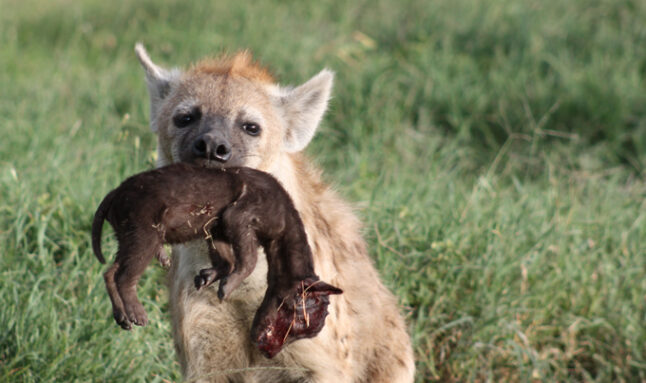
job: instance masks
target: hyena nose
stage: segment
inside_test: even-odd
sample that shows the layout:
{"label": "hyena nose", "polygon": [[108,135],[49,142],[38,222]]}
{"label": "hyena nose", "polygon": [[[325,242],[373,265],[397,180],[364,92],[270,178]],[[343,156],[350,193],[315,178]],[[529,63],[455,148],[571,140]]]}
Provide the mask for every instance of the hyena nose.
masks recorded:
{"label": "hyena nose", "polygon": [[196,140],[193,145],[193,154],[197,157],[225,162],[229,160],[232,153],[230,144],[225,141],[218,142],[215,138],[208,135],[203,135]]}
{"label": "hyena nose", "polygon": [[212,155],[215,159],[219,160],[224,162],[229,160],[231,156],[231,149],[229,145],[227,144],[221,144],[216,146],[215,151]]}

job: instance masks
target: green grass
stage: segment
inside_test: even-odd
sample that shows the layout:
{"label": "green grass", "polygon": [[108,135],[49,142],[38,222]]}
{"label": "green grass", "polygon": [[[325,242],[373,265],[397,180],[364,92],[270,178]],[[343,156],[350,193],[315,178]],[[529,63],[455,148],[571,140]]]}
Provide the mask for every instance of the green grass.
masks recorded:
{"label": "green grass", "polygon": [[123,1],[119,7],[100,1],[0,0],[0,285],[0,382],[181,381],[172,346],[164,270],[151,266],[141,284],[140,295],[151,319],[149,326],[126,334],[113,323],[101,276],[102,266],[94,259],[89,246],[90,219],[101,197],[124,177],[154,165],[154,138],[147,126],[148,103],[143,74],[132,51],[135,41],[144,41],[156,62],[180,66],[204,56],[248,47],[285,83],[296,85],[326,66],[338,72],[331,109],[307,153],[325,169],[326,178],[359,207],[371,252],[386,284],[396,293],[407,316],[415,346],[419,381],[566,381],[629,382],[646,380],[646,81],[646,2],[635,0],[544,1],[396,0],[306,2],[273,0],[250,6],[241,2]]}

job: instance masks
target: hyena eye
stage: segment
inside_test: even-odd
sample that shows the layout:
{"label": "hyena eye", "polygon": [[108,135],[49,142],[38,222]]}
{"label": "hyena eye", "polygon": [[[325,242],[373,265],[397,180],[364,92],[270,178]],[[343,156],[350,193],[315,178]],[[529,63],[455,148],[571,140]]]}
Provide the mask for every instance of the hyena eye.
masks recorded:
{"label": "hyena eye", "polygon": [[183,112],[176,114],[173,118],[173,122],[176,127],[181,128],[187,127],[197,121],[201,118],[201,112],[197,108],[189,112]]}
{"label": "hyena eye", "polygon": [[252,123],[245,123],[242,125],[242,129],[248,134],[252,136],[256,136],[260,134],[261,129],[259,125]]}

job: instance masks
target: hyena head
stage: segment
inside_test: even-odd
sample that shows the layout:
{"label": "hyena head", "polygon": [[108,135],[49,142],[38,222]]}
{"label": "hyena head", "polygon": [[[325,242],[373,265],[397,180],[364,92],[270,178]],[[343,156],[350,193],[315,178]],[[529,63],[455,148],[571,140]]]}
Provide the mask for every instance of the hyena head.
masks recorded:
{"label": "hyena head", "polygon": [[158,136],[158,166],[176,162],[188,162],[206,166],[247,166],[268,171],[274,167],[283,154],[300,151],[309,143],[326,109],[333,81],[333,73],[325,69],[300,86],[293,88],[282,87],[276,84],[266,70],[251,60],[251,56],[246,52],[223,58],[203,60],[184,72],[176,69],[168,70],[153,63],[141,44],[136,44],[135,51],[145,71],[151,105],[150,127]]}

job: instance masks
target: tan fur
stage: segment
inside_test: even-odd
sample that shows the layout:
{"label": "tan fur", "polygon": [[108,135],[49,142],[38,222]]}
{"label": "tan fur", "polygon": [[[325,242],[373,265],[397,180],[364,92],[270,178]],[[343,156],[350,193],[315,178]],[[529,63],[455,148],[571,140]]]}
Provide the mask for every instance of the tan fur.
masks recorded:
{"label": "tan fur", "polygon": [[267,69],[253,62],[251,55],[248,51],[241,51],[232,56],[224,56],[216,58],[202,60],[191,68],[189,72],[226,76],[239,76],[247,79],[264,83],[272,83],[274,80]]}
{"label": "tan fur", "polygon": [[[151,99],[151,126],[158,135],[159,165],[180,161],[192,133],[173,127],[171,120],[176,108],[199,105],[203,114],[212,117],[209,128],[225,133],[235,150],[227,165],[249,166],[270,172],[280,181],[291,196],[303,220],[313,252],[316,273],[324,280],[343,289],[343,295],[331,297],[326,325],[317,337],[298,341],[288,346],[273,359],[265,359],[249,341],[249,331],[253,317],[266,288],[267,265],[261,255],[255,271],[227,301],[219,302],[214,288],[196,291],[192,280],[199,270],[210,265],[203,241],[175,246],[169,279],[171,312],[176,349],[184,376],[190,382],[413,382],[414,362],[410,340],[395,298],[382,284],[369,256],[360,234],[361,225],[349,206],[321,180],[320,174],[299,151],[309,143],[326,107],[332,83],[332,73],[325,70],[301,86],[294,88],[282,88],[273,83],[267,71],[253,63],[248,52],[227,59],[211,60],[199,63],[183,74],[161,68],[152,63],[142,46],[135,48],[146,73]],[[262,120],[262,133],[257,137],[247,137],[239,127],[245,119]]]}

